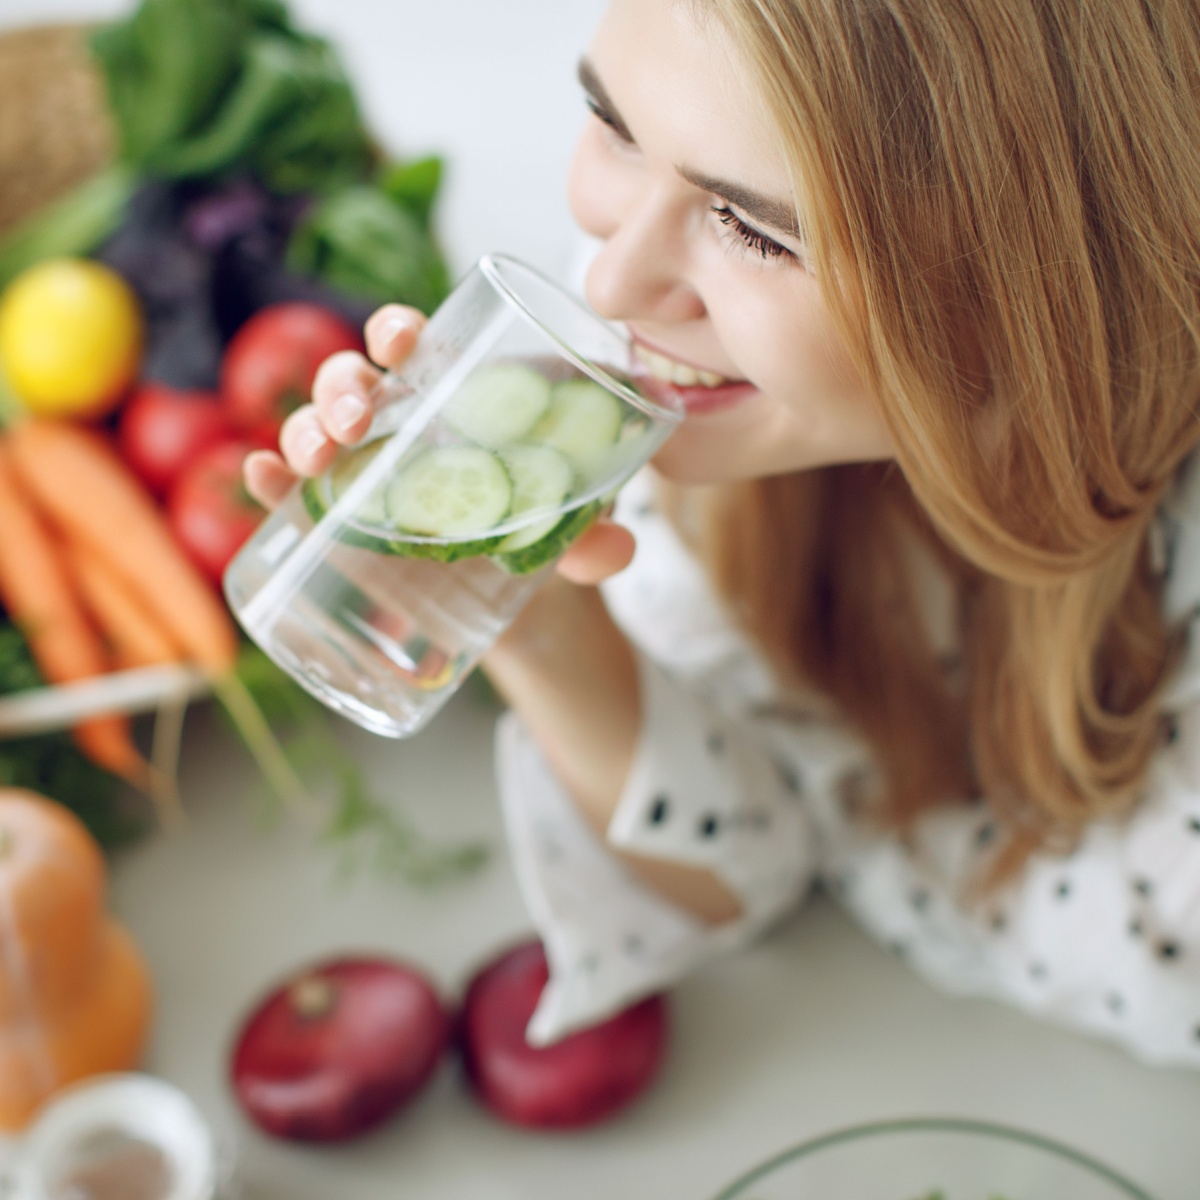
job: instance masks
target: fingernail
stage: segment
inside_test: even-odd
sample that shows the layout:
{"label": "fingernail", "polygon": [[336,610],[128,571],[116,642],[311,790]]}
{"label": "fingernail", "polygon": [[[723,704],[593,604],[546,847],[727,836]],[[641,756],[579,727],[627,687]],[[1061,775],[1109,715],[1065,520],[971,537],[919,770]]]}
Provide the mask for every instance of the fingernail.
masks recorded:
{"label": "fingernail", "polygon": [[319,429],[308,429],[299,435],[297,445],[300,456],[305,459],[312,459],[323,451],[327,443],[327,439],[324,433]]}
{"label": "fingernail", "polygon": [[338,433],[346,433],[361,420],[368,410],[366,402],[357,394],[348,392],[337,397],[332,404],[331,413],[332,424]]}
{"label": "fingernail", "polygon": [[412,317],[405,315],[395,315],[387,318],[382,324],[380,332],[384,339],[389,343],[394,340],[402,333],[412,333],[415,328],[415,322]]}

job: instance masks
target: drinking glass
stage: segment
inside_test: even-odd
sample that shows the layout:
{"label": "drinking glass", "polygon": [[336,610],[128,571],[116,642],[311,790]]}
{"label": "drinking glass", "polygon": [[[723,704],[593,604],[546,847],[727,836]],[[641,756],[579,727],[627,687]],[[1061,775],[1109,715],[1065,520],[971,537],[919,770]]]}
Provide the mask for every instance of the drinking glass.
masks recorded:
{"label": "drinking glass", "polygon": [[324,475],[299,483],[232,561],[224,578],[226,598],[243,627],[271,658],[325,704],[372,731],[397,738],[413,734],[430,720],[549,574],[558,558],[611,501],[618,488],[659,449],[683,415],[642,393],[629,337],[537,271],[505,255],[485,256],[430,319],[411,358],[377,385],[375,418],[365,441],[341,452]]}
{"label": "drinking glass", "polygon": [[759,1165],[720,1192],[716,1200],[1083,1200],[1153,1200],[1149,1193],[1091,1157],[1035,1133],[968,1119],[913,1118],[868,1124],[823,1135],[784,1152]]}

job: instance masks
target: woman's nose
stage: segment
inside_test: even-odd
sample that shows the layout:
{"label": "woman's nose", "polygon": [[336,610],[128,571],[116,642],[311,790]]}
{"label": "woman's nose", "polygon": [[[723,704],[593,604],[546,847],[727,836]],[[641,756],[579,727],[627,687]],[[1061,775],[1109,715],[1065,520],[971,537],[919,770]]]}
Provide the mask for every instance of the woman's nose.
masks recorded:
{"label": "woman's nose", "polygon": [[704,303],[688,279],[685,218],[668,197],[648,186],[627,198],[604,231],[598,231],[604,243],[588,269],[585,290],[590,304],[602,315],[614,320],[650,320],[667,324],[696,319],[705,313]]}

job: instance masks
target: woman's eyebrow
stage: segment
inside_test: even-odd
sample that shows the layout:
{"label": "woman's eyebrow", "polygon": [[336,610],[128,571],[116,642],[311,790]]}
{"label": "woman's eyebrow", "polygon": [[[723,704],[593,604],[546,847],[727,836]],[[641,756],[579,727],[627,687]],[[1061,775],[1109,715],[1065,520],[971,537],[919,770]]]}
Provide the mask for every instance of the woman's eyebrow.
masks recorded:
{"label": "woman's eyebrow", "polygon": [[[720,197],[736,206],[752,218],[797,240],[804,241],[803,236],[793,207],[785,202],[765,196],[733,182],[714,177],[684,166],[677,166],[678,173],[695,186]],[[635,140],[613,102],[594,67],[584,56],[579,62],[577,72],[579,82],[592,101],[622,137],[631,143]]]}
{"label": "woman's eyebrow", "polygon": [[686,180],[701,189],[723,198],[757,221],[767,225],[795,239],[803,241],[803,234],[798,222],[794,208],[785,202],[765,196],[733,182],[710,176],[685,166],[677,166],[676,170]]}
{"label": "woman's eyebrow", "polygon": [[619,135],[630,142],[634,141],[631,133],[612,101],[592,64],[585,56],[579,62],[577,72],[579,82],[593,102],[611,123]]}

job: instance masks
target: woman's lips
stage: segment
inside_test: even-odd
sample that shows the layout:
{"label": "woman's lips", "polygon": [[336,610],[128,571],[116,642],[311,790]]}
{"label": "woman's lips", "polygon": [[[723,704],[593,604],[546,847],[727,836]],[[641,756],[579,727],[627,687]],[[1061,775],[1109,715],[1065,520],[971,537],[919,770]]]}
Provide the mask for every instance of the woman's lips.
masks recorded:
{"label": "woman's lips", "polygon": [[735,381],[714,387],[696,386],[687,387],[661,380],[646,371],[635,374],[637,385],[661,406],[673,409],[682,407],[687,416],[697,416],[731,408],[741,403],[757,392],[757,388],[749,382]]}
{"label": "woman's lips", "polygon": [[671,357],[635,338],[634,347],[634,374],[638,385],[657,402],[671,408],[682,407],[689,416],[700,415],[729,408],[743,401],[758,390],[749,381],[728,379],[716,373],[684,363]]}

